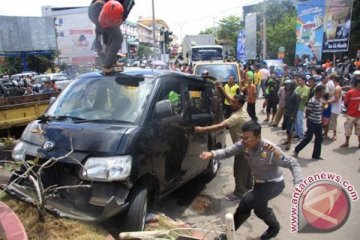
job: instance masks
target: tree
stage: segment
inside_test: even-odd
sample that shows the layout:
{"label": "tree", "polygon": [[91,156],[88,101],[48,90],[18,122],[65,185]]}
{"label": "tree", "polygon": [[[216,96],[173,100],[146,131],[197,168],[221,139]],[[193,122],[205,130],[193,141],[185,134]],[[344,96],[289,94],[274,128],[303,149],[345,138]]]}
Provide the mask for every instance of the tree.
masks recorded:
{"label": "tree", "polygon": [[200,31],[199,35],[200,33],[200,35],[211,34],[215,34],[216,36],[216,28],[212,27],[211,28],[207,28],[204,30]]}
{"label": "tree", "polygon": [[235,15],[230,15],[223,18],[217,22],[218,27],[214,28],[214,27],[204,29],[198,34],[213,34],[218,42],[226,42],[231,44],[234,50],[236,48],[237,38],[238,33],[243,27],[243,22],[242,22],[240,17]]}
{"label": "tree", "polygon": [[278,51],[280,46],[285,47],[285,51],[286,55],[284,61],[288,63],[292,63],[295,57],[296,35],[296,28],[295,30],[296,22],[296,16],[291,15],[287,14],[282,17],[280,21],[275,25],[268,26],[267,31],[267,53],[270,58],[277,58]]}
{"label": "tree", "polygon": [[30,69],[38,73],[42,73],[46,72],[49,68],[54,69],[54,60],[56,56],[57,53],[54,51],[52,51],[50,55],[32,55],[27,58],[27,62],[29,69]]}
{"label": "tree", "polygon": [[5,57],[4,59],[5,59],[4,63],[2,67],[4,75],[5,74],[12,75],[23,71],[23,65],[22,67],[21,57],[19,56],[13,56],[9,57]]}
{"label": "tree", "polygon": [[230,42],[234,49],[235,49],[237,41],[237,36],[240,29],[241,31],[242,25],[241,19],[239,16],[231,15],[226,17],[225,17],[218,22],[218,26],[217,37],[220,40],[225,40],[229,42]]}
{"label": "tree", "polygon": [[145,57],[149,55],[153,54],[153,53],[152,49],[148,46],[144,44],[141,43],[139,44],[138,53],[137,52],[138,56],[143,57]]}

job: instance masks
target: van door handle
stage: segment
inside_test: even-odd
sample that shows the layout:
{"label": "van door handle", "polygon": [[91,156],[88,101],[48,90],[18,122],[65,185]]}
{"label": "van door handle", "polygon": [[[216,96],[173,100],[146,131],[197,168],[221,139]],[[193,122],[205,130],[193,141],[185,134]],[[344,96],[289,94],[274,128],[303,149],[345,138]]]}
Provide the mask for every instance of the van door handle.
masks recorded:
{"label": "van door handle", "polygon": [[183,127],[184,132],[186,137],[189,137],[187,136],[193,135],[194,131],[194,126],[190,126],[192,127]]}

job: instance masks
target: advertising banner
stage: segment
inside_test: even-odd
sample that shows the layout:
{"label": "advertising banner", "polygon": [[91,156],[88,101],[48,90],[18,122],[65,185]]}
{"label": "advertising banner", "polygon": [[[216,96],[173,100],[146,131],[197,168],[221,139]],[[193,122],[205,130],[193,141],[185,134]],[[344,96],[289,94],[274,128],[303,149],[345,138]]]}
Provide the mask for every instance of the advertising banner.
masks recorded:
{"label": "advertising banner", "polygon": [[353,1],[351,0],[326,0],[324,21],[323,23],[324,27],[323,52],[339,52],[348,51],[350,35],[351,21],[351,17]]}
{"label": "advertising banner", "polygon": [[323,28],[323,24],[325,4],[325,0],[297,0],[297,16],[296,35],[297,39],[296,44],[296,54],[300,57],[306,55],[312,58],[316,58],[317,61],[321,61],[322,54],[323,38],[324,33]]}
{"label": "advertising banner", "polygon": [[94,50],[90,49],[95,38],[95,34],[94,27],[91,21],[89,20],[87,12],[83,12],[81,13],[69,14],[56,17],[56,22],[57,38],[58,48],[60,52],[60,59],[65,62],[69,64],[80,65],[93,65],[95,61],[96,54]]}
{"label": "advertising banner", "polygon": [[256,13],[248,13],[245,18],[245,29],[246,43],[245,41],[246,57],[248,59],[256,59],[256,32],[257,26]]}
{"label": "advertising banner", "polygon": [[244,61],[246,60],[246,56],[245,43],[245,32],[244,30],[240,30],[238,34],[237,43],[237,60]]}

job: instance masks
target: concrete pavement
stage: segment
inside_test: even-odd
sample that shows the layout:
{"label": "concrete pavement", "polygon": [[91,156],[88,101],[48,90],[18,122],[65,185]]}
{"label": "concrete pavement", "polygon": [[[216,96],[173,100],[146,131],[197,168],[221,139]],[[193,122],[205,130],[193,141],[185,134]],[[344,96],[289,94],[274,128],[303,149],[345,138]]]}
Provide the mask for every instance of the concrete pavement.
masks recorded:
{"label": "concrete pavement", "polygon": [[[161,206],[159,210],[176,220],[187,221],[193,223],[202,228],[209,228],[208,223],[217,218],[224,219],[225,214],[229,212],[233,213],[237,206],[237,202],[225,201],[224,196],[233,190],[234,184],[232,167],[233,161],[233,157],[222,161],[221,167],[216,178],[204,186],[196,180],[169,196]],[[313,144],[313,140],[299,155],[298,160],[302,168],[303,176],[307,177],[316,173],[329,172],[335,173],[350,182],[358,193],[360,193],[360,180],[359,176],[360,170],[360,152],[356,136],[351,136],[349,148],[338,148],[345,141],[343,125],[346,116],[340,115],[338,121],[338,134],[337,141],[325,140],[322,146],[322,156],[325,160],[319,160],[315,161],[311,159]],[[281,231],[275,239],[324,239],[329,240],[334,239],[347,239],[351,240],[360,239],[359,235],[360,233],[359,225],[360,219],[360,201],[351,201],[351,210],[349,218],[341,228],[333,232],[327,233],[311,233],[307,234],[291,233],[290,229],[291,209],[291,200],[293,192],[292,175],[288,169],[283,169],[286,187],[281,195],[270,201],[269,206],[273,208],[281,225]],[[259,239],[259,237],[268,227],[252,213],[251,217],[245,223],[237,232],[238,239]],[[259,120],[262,126],[262,136],[272,141],[280,146],[281,141],[286,138],[286,133],[279,128],[270,127],[268,123],[264,123],[265,115],[258,114]],[[263,99],[257,101],[257,113],[260,112]],[[231,144],[231,140],[229,136],[227,138],[227,145]],[[296,146],[297,140],[293,139],[292,147]],[[286,152],[291,155],[292,151]]]}

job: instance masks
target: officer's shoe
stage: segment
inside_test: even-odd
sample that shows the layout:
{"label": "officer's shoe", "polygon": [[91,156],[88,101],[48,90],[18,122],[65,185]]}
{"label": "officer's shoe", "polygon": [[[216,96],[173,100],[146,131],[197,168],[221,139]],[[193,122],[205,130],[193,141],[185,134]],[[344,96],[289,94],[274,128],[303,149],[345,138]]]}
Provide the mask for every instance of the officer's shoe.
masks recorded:
{"label": "officer's shoe", "polygon": [[263,221],[270,227],[261,235],[260,239],[263,240],[270,239],[274,237],[279,233],[280,229],[280,225],[275,216],[272,210],[270,210],[270,213],[269,216]]}
{"label": "officer's shoe", "polygon": [[214,240],[227,240],[227,238],[226,234],[220,234],[220,235],[214,238]]}

